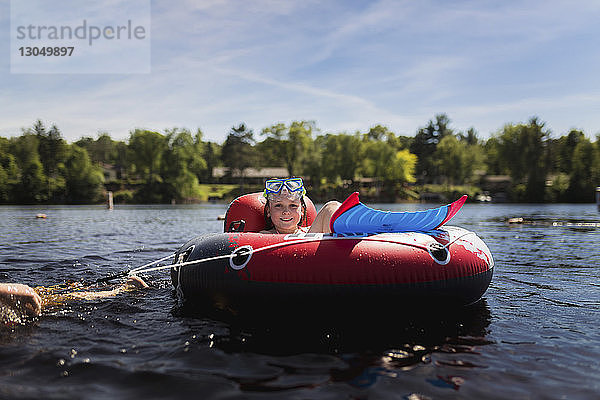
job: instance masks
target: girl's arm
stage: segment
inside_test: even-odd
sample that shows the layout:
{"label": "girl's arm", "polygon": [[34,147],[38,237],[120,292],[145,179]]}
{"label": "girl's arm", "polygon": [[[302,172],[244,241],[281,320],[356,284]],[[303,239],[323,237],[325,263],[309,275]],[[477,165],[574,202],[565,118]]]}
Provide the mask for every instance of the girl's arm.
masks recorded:
{"label": "girl's arm", "polygon": [[40,315],[42,301],[40,296],[30,287],[26,285],[17,283],[0,283],[0,302],[3,302],[10,307],[16,308],[32,316],[36,316]]}
{"label": "girl's arm", "polygon": [[101,291],[91,291],[73,292],[69,294],[70,297],[80,299],[90,300],[114,296],[125,291],[149,287],[140,277],[132,276],[128,278],[126,283],[116,288],[111,290]]}

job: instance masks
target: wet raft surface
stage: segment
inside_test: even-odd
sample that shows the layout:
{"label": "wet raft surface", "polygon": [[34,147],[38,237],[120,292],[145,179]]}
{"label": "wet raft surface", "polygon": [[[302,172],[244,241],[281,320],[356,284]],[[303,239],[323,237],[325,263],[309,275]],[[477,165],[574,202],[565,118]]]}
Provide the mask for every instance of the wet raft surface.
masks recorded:
{"label": "wet raft surface", "polygon": [[[80,398],[186,396],[237,398],[406,398],[416,394],[433,398],[597,398],[600,394],[598,383],[600,354],[599,301],[600,227],[566,225],[572,223],[590,224],[600,222],[595,205],[536,205],[516,206],[467,204],[452,223],[477,233],[492,250],[496,263],[492,282],[481,303],[457,311],[415,312],[413,304],[381,305],[384,311],[352,315],[288,316],[280,319],[266,315],[258,319],[234,318],[211,310],[178,308],[167,273],[152,276],[152,291],[127,293],[116,298],[56,305],[38,320],[0,329],[0,398]],[[69,280],[92,280],[164,257],[194,236],[223,229],[216,216],[224,213],[225,206],[118,207],[110,213],[101,207],[0,207],[0,280],[52,285]],[[417,209],[428,205],[372,205],[378,208]],[[552,223],[507,224],[511,217]],[[46,213],[47,219],[35,219],[37,213]]]}

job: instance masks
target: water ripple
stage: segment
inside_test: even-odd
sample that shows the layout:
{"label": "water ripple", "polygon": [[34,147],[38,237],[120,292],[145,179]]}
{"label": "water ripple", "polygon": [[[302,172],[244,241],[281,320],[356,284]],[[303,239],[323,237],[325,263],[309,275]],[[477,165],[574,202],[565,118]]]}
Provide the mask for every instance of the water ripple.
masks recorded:
{"label": "water ripple", "polygon": [[[115,298],[60,303],[47,310],[39,319],[0,328],[0,356],[4,362],[0,375],[0,398],[144,398],[197,397],[200,392],[203,398],[472,398],[599,398],[600,354],[600,302],[598,298],[600,254],[596,248],[600,240],[599,215],[593,205],[466,205],[452,223],[476,231],[490,247],[496,262],[493,281],[482,302],[455,313],[409,314],[410,305],[398,304],[386,312],[339,322],[334,317],[257,321],[232,318],[204,310],[180,309],[166,273],[147,276],[152,290],[124,294]],[[0,207],[0,279],[47,286],[73,281],[92,281],[167,256],[192,237],[223,229],[216,216],[225,212],[226,204],[182,206],[119,206],[112,212],[96,206]],[[397,204],[378,207],[396,210],[426,206]],[[43,222],[32,217],[39,211],[49,215]],[[523,218],[523,223],[507,224],[508,218]]]}

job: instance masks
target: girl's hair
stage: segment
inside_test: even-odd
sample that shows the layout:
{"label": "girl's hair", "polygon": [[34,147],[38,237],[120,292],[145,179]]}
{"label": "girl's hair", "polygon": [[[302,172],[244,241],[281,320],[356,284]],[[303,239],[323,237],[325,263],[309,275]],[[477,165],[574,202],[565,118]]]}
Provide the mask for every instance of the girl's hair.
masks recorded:
{"label": "girl's hair", "polygon": [[[264,207],[264,214],[265,226],[266,224],[265,230],[270,230],[274,228],[274,225],[271,219],[268,215],[268,209],[270,205],[268,197],[267,198],[266,203]],[[302,216],[297,226],[300,227],[306,219],[307,217],[307,209],[306,204],[304,198],[304,196],[301,196],[300,199],[301,206],[303,211]]]}

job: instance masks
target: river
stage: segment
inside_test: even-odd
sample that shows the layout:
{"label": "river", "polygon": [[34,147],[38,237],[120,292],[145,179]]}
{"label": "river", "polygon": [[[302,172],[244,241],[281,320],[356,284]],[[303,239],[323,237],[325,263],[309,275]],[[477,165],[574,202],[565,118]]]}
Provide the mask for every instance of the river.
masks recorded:
{"label": "river", "polygon": [[[108,299],[69,302],[47,309],[40,318],[15,326],[0,326],[0,398],[88,399],[185,397],[231,399],[236,398],[255,399],[585,399],[600,398],[600,218],[596,205],[541,205],[467,204],[450,223],[476,232],[488,245],[496,261],[493,281],[480,303],[445,315],[408,317],[409,304],[391,305],[383,318],[365,325],[360,318],[337,325],[279,325],[277,320],[263,327],[207,315],[190,315],[180,311],[166,271],[146,276],[152,289],[127,293]],[[165,257],[195,235],[222,231],[222,223],[216,217],[227,209],[223,203],[183,206],[117,206],[111,211],[99,206],[0,206],[0,281],[49,286],[71,281],[91,281]],[[374,204],[375,209],[418,210],[432,206],[421,204]],[[39,212],[47,215],[46,219],[34,218]],[[509,218],[524,218],[510,225]]]}

